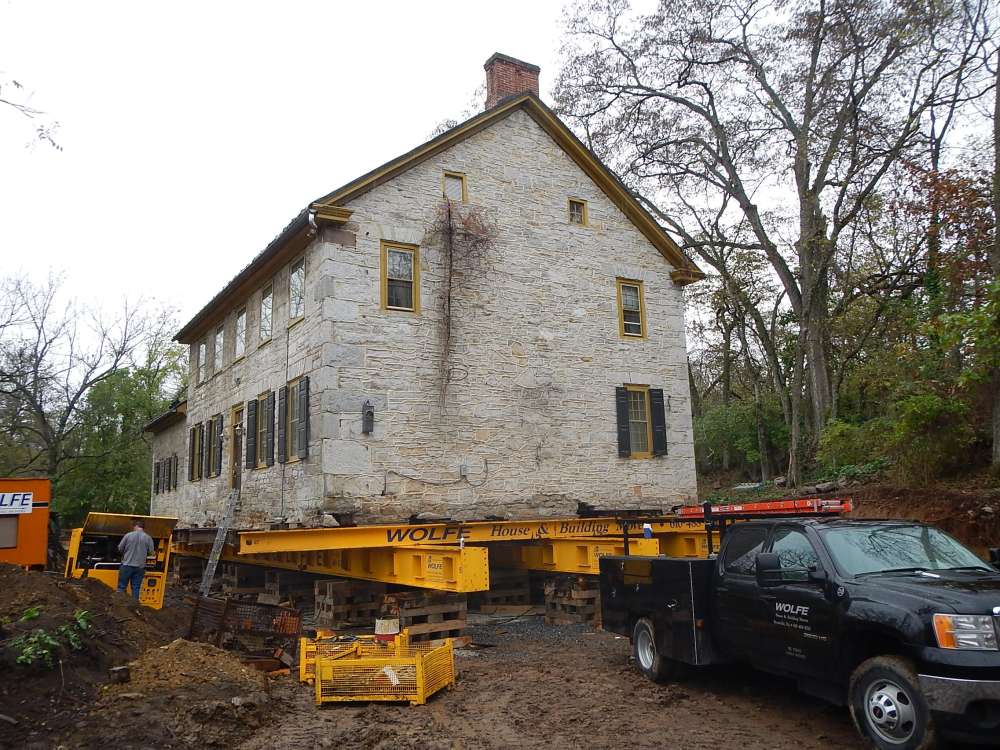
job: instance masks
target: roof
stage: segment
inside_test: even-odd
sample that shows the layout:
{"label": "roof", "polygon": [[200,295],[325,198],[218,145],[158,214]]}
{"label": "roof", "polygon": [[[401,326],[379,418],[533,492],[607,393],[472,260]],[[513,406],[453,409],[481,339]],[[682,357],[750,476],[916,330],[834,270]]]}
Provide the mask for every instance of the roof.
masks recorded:
{"label": "roof", "polygon": [[152,420],[143,426],[143,432],[159,433],[173,425],[185,421],[187,405],[187,400],[177,401],[172,403],[170,409]]}
{"label": "roof", "polygon": [[350,213],[343,208],[346,204],[427,159],[432,157],[519,110],[524,111],[544,129],[674,267],[671,277],[680,286],[703,279],[705,274],[687,256],[621,180],[534,94],[526,93],[505,98],[494,106],[316,200],[296,216],[268,246],[244,268],[176,334],[175,341],[191,343],[228,313],[229,306],[237,303],[276,269],[303,249],[316,233],[314,224],[326,221],[342,223]]}

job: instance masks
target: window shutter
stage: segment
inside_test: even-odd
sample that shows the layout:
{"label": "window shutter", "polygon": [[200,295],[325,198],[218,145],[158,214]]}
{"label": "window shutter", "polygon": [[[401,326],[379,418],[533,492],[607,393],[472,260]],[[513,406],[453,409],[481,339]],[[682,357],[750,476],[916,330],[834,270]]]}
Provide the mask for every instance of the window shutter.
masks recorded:
{"label": "window shutter", "polygon": [[257,435],[257,428],[258,420],[257,407],[258,403],[256,398],[247,402],[246,412],[245,447],[246,445],[245,462],[246,469],[253,469],[256,465]]}
{"label": "window shutter", "polygon": [[653,445],[653,456],[662,456],[667,454],[667,438],[664,394],[662,389],[656,388],[650,388],[649,392]]}
{"label": "window shutter", "polygon": [[223,443],[223,427],[224,423],[222,414],[216,417],[215,440],[215,476],[221,475],[222,465]]}
{"label": "window shutter", "polygon": [[189,431],[189,443],[188,466],[188,481],[194,481],[195,458],[196,460],[195,451],[196,428],[192,427]]}
{"label": "window shutter", "polygon": [[161,462],[157,461],[154,464],[154,476],[153,487],[154,495],[159,494],[160,488]]}
{"label": "window shutter", "polygon": [[265,412],[267,421],[266,426],[266,440],[265,461],[267,466],[273,466],[275,457],[275,436],[274,432],[275,424],[275,394],[272,390],[268,395],[267,399]]}
{"label": "window shutter", "polygon": [[287,459],[286,429],[287,409],[287,385],[279,388],[278,397],[277,441],[278,457],[278,463],[284,463]]}
{"label": "window shutter", "polygon": [[178,466],[179,462],[178,457],[175,453],[171,458],[171,490],[177,490],[178,470]]}
{"label": "window shutter", "polygon": [[206,449],[205,444],[205,422],[198,424],[199,469],[200,471],[200,477],[207,477],[208,473],[209,453]]}
{"label": "window shutter", "polygon": [[298,449],[297,454],[299,458],[306,458],[309,454],[309,380],[308,376],[303,376],[300,380],[298,385],[297,394],[299,406],[299,421],[297,426],[298,432]]}
{"label": "window shutter", "polygon": [[625,387],[616,387],[615,399],[617,419],[618,452],[619,457],[627,457],[631,456],[629,421],[629,415],[628,392]]}

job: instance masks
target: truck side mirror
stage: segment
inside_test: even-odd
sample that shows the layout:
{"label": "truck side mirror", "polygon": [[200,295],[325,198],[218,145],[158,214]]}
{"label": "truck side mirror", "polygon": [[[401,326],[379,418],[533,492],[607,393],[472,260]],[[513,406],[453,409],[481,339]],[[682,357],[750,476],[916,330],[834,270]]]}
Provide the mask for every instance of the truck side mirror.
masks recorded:
{"label": "truck side mirror", "polygon": [[755,558],[756,570],[756,579],[759,586],[763,588],[776,586],[782,584],[782,571],[779,556],[774,553],[758,553]]}

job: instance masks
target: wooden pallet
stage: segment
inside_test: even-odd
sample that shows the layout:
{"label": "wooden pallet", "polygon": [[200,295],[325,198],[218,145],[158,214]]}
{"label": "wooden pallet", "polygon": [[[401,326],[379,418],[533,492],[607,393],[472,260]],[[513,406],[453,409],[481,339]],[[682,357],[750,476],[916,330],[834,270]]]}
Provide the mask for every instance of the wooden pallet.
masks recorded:
{"label": "wooden pallet", "polygon": [[490,571],[490,590],[482,592],[477,592],[469,596],[469,610],[485,613],[511,612],[517,609],[524,610],[531,606],[531,597],[530,578],[527,571],[498,569]]}
{"label": "wooden pallet", "polygon": [[257,594],[265,591],[264,578],[261,567],[231,563],[223,563],[222,571],[218,578],[223,593],[230,594]]}
{"label": "wooden pallet", "polygon": [[600,592],[595,579],[583,576],[557,577],[545,583],[545,622],[551,624],[598,623],[600,618]]}
{"label": "wooden pallet", "polygon": [[336,579],[315,581],[313,590],[317,625],[324,627],[335,627],[347,625],[371,625],[379,614],[385,589],[385,584],[369,582]]}
{"label": "wooden pallet", "polygon": [[439,592],[405,592],[385,595],[380,617],[398,617],[400,629],[407,629],[412,642],[431,642],[448,638],[462,638],[467,625],[467,598],[461,594],[443,594]]}

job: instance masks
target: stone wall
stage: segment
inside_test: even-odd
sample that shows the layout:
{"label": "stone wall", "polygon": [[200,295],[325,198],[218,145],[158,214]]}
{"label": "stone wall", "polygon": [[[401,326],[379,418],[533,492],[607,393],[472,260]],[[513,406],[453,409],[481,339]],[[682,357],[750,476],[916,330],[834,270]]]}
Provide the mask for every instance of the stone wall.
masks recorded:
{"label": "stone wall", "polygon": [[155,494],[153,487],[153,469],[151,464],[150,473],[150,514],[177,517],[184,506],[182,499],[187,488],[188,454],[185,422],[182,420],[165,428],[154,436],[152,454],[152,462],[168,459],[175,455],[178,461],[177,476],[177,489]]}
{"label": "stone wall", "polygon": [[[456,517],[572,515],[581,501],[601,508],[661,508],[695,499],[696,485],[685,346],[683,291],[670,280],[671,266],[530,117],[520,111],[352,202],[355,246],[341,246],[333,236],[322,237],[323,275],[333,282],[333,298],[323,310],[332,325],[324,398],[322,459],[328,510],[366,521],[429,512]],[[446,361],[442,355],[446,253],[439,220],[441,175],[445,169],[467,174],[468,203],[455,209],[490,217],[497,229],[491,248],[474,259],[453,248],[451,347]],[[667,401],[669,456],[645,460],[617,457],[614,387],[627,383],[663,387]],[[420,245],[421,313],[380,310],[380,243],[382,239]],[[649,337],[623,341],[618,332],[615,277],[644,281]],[[571,225],[567,217],[568,197],[588,200],[589,226]],[[362,436],[360,408],[366,398],[376,406],[375,433]]]}

